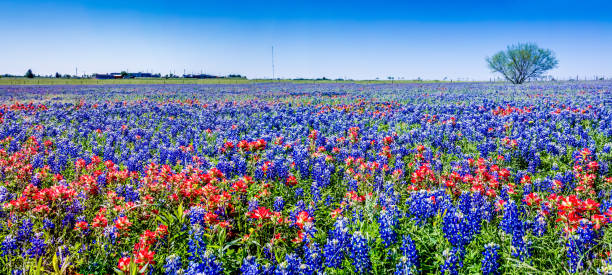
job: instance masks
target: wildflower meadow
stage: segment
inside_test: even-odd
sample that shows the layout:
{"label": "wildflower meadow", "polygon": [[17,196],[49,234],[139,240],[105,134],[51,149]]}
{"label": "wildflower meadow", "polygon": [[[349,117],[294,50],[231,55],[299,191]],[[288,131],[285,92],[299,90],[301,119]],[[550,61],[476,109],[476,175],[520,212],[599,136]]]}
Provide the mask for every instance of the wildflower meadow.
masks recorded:
{"label": "wildflower meadow", "polygon": [[452,274],[612,274],[612,149],[612,81],[573,82],[534,82],[519,86],[496,83],[321,84],[267,83],[244,85],[0,86],[0,274]]}

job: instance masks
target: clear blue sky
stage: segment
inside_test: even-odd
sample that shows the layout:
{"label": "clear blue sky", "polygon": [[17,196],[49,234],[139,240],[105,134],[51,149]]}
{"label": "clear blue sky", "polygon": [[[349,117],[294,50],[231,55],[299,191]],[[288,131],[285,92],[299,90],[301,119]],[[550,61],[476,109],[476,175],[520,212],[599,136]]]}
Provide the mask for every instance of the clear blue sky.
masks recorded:
{"label": "clear blue sky", "polygon": [[406,1],[170,1],[27,1],[1,0],[0,5],[0,73],[22,74],[30,67],[37,74],[72,73],[79,67],[79,73],[109,72],[122,70],[159,72],[165,74],[173,70],[178,74],[203,71],[212,74],[240,73],[252,78],[271,77],[271,45],[275,47],[276,77],[345,77],[357,79],[385,78],[389,76],[426,79],[463,78],[486,80],[495,75],[486,67],[485,58],[515,42],[534,42],[555,52],[559,60],[559,68],[551,71],[551,75],[562,78],[602,75],[612,78],[612,5],[607,1],[420,1],[413,3]]}

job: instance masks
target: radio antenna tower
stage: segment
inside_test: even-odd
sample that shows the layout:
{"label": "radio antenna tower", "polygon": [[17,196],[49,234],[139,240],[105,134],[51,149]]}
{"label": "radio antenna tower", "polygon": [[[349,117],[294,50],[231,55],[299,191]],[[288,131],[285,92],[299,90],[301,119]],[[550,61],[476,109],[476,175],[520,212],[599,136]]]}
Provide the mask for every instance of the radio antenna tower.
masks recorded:
{"label": "radio antenna tower", "polygon": [[275,79],[275,74],[274,59],[274,46],[272,46],[272,52],[271,50],[272,54],[271,56],[272,62],[272,79]]}

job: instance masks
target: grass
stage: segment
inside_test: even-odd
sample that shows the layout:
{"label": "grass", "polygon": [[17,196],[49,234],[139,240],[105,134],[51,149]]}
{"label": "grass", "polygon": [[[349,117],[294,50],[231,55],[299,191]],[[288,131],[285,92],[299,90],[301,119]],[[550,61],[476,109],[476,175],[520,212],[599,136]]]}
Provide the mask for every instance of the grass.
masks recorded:
{"label": "grass", "polygon": [[82,79],[50,78],[18,78],[2,77],[0,80],[0,85],[115,85],[128,84],[132,85],[145,84],[231,84],[245,84],[268,83],[278,82],[279,83],[310,83],[314,84],[331,83],[347,83],[370,84],[410,83],[427,83],[446,82],[444,81],[427,81],[405,80],[395,81],[387,80],[301,80],[281,79],[277,80],[267,79],[254,79],[232,78],[208,79],[158,78],[113,79],[92,79],[88,78]]}

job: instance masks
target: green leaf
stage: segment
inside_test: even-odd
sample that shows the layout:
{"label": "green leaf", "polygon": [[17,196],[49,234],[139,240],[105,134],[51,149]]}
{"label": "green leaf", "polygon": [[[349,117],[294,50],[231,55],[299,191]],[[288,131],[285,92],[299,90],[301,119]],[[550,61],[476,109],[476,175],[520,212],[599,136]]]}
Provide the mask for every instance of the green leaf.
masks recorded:
{"label": "green leaf", "polygon": [[56,274],[60,274],[59,263],[57,256],[57,254],[55,253],[53,253],[52,264],[54,271]]}

